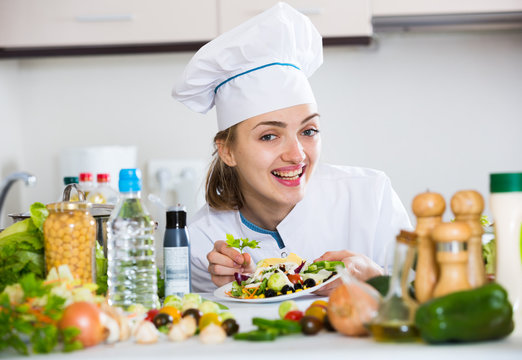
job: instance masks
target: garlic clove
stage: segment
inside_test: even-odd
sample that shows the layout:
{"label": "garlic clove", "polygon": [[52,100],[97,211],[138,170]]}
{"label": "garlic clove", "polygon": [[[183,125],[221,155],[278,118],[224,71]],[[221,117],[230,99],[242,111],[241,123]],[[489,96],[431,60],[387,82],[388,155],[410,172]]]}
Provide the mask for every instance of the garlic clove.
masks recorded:
{"label": "garlic clove", "polygon": [[201,331],[199,337],[201,342],[208,344],[218,344],[224,342],[226,338],[226,333],[224,329],[220,326],[215,324],[209,324]]}
{"label": "garlic clove", "polygon": [[159,337],[159,333],[153,323],[146,320],[142,320],[136,327],[133,334],[136,339],[136,342],[140,344],[149,344],[156,343]]}
{"label": "garlic clove", "polygon": [[117,342],[120,338],[120,328],[117,321],[113,318],[105,313],[106,312],[100,311],[100,318],[103,328],[104,326],[105,342],[111,344]]}
{"label": "garlic clove", "polygon": [[170,329],[168,335],[168,339],[172,341],[179,342],[186,340],[188,336],[184,331],[181,325],[178,323],[179,324],[174,324]]}
{"label": "garlic clove", "polygon": [[185,334],[189,337],[193,336],[196,332],[197,328],[197,323],[195,319],[191,316],[187,316],[179,320],[179,325]]}

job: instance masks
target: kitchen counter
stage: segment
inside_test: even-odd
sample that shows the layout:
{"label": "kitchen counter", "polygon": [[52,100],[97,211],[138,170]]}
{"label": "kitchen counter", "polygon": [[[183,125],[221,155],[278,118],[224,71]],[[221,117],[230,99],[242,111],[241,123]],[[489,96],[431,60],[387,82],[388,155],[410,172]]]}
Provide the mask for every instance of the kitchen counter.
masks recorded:
{"label": "kitchen counter", "polygon": [[[485,342],[470,344],[428,345],[421,342],[401,344],[375,342],[372,338],[358,338],[346,337],[336,333],[328,333],[323,331],[314,336],[295,335],[279,338],[272,342],[257,342],[235,341],[229,337],[223,344],[207,345],[201,343],[197,336],[180,343],[169,342],[164,336],[158,343],[150,345],[135,344],[132,340],[114,345],[102,345],[68,354],[60,353],[38,356],[39,359],[88,359],[105,360],[145,358],[150,359],[238,359],[277,359],[281,358],[301,360],[306,359],[331,359],[335,357],[342,359],[413,359],[417,360],[440,359],[490,359],[494,360],[509,359],[522,359],[522,338],[510,337],[500,341]],[[201,294],[206,299],[218,301],[230,308],[240,326],[240,331],[247,331],[255,328],[251,323],[252,317],[256,316],[274,319],[278,317],[278,303],[248,304],[218,300],[210,294]],[[313,295],[309,295],[295,300],[303,312],[312,301],[319,299],[325,299]],[[0,359],[9,358],[23,358],[11,350],[0,353]]]}

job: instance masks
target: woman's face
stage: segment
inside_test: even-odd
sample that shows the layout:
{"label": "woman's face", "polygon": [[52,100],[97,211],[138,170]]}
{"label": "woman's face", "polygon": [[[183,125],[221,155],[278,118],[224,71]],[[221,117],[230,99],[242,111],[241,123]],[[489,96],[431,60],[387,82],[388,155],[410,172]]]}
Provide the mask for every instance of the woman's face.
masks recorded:
{"label": "woman's face", "polygon": [[262,206],[291,208],[303,198],[306,186],[315,167],[320,154],[321,142],[319,132],[319,118],[315,104],[303,104],[279,110],[253,117],[242,122],[236,127],[236,142],[224,153],[228,154],[222,159],[230,166],[235,166],[239,176],[241,190],[247,206],[251,208],[258,204]]}

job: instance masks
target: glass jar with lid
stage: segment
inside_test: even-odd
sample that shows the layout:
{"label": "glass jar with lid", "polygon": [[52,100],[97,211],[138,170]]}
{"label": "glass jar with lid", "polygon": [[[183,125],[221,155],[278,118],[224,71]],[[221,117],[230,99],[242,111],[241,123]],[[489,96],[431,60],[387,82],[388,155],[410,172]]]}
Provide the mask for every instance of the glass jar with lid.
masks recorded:
{"label": "glass jar with lid", "polygon": [[43,226],[46,269],[48,273],[53,267],[57,268],[61,265],[68,265],[69,269],[76,280],[80,280],[84,283],[89,283],[94,282],[94,253],[96,237],[96,224],[94,218],[89,212],[90,204],[85,202],[69,202],[65,201],[46,205],[49,211],[49,215]]}

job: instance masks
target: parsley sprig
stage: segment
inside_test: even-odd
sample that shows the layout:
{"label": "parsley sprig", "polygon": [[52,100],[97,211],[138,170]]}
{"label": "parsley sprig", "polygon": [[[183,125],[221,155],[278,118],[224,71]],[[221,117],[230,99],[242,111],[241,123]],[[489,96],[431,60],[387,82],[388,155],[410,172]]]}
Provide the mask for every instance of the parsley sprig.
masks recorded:
{"label": "parsley sprig", "polygon": [[230,247],[239,249],[240,253],[243,253],[243,249],[248,248],[254,249],[259,248],[260,248],[259,243],[258,241],[254,240],[250,240],[247,238],[234,238],[234,236],[230,234],[226,234],[226,242],[229,248]]}
{"label": "parsley sprig", "polygon": [[63,314],[65,299],[52,293],[50,285],[45,285],[42,280],[37,279],[33,273],[29,273],[21,278],[18,284],[9,286],[0,295],[0,351],[11,347],[21,354],[28,355],[30,349],[27,343],[27,339],[34,353],[50,353],[61,340],[63,344],[63,351],[71,351],[83,348],[82,344],[74,339],[81,331],[73,326],[62,330],[56,325]]}

